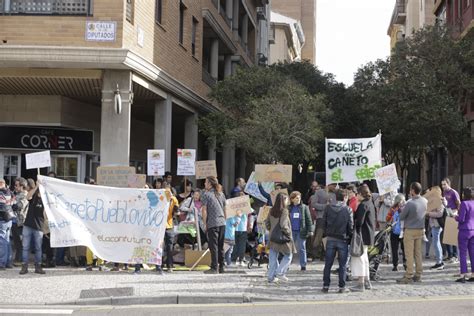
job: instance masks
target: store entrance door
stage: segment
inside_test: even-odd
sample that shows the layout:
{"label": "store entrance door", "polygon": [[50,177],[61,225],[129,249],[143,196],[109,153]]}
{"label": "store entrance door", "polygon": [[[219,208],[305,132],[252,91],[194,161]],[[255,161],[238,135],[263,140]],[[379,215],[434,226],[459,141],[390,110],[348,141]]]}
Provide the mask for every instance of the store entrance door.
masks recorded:
{"label": "store entrance door", "polygon": [[55,171],[57,178],[69,181],[78,182],[80,183],[81,167],[80,161],[81,157],[80,155],[51,155],[51,171]]}

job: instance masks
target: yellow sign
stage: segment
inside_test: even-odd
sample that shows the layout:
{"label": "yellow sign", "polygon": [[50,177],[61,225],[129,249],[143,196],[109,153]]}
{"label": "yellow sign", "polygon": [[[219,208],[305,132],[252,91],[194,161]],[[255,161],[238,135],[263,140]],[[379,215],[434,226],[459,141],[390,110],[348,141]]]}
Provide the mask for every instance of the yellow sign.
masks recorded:
{"label": "yellow sign", "polygon": [[114,187],[129,187],[129,175],[135,175],[135,168],[127,166],[115,166],[111,167],[97,167],[97,184],[100,185]]}

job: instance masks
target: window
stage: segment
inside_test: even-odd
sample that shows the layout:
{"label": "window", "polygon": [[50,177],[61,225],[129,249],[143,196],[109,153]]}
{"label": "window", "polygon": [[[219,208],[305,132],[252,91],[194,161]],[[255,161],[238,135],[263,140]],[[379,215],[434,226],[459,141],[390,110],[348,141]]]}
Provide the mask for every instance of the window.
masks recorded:
{"label": "window", "polygon": [[79,166],[79,160],[80,156],[76,155],[52,155],[51,160],[52,165],[51,170],[57,174],[57,178],[69,181],[80,182],[79,175],[80,177]]}
{"label": "window", "polygon": [[134,0],[126,0],[126,20],[132,24],[134,23]]}
{"label": "window", "polygon": [[13,15],[17,14],[26,15],[68,15],[91,16],[93,7],[92,2],[93,0],[39,0],[26,1],[16,0],[0,0],[0,13],[5,13]]}
{"label": "window", "polygon": [[184,12],[186,8],[182,0],[180,0],[179,3],[179,43],[182,44],[183,44],[184,38]]}
{"label": "window", "polygon": [[198,21],[194,16],[192,19],[192,36],[191,43],[192,55],[195,56],[196,52],[196,37],[198,25]]}
{"label": "window", "polygon": [[3,156],[3,177],[6,181],[8,183],[6,184],[11,186],[16,178],[20,176],[21,166],[20,155],[14,154],[6,154],[4,155]]}
{"label": "window", "polygon": [[155,5],[155,22],[161,24],[162,24],[162,15],[163,11],[162,0],[156,0]]}

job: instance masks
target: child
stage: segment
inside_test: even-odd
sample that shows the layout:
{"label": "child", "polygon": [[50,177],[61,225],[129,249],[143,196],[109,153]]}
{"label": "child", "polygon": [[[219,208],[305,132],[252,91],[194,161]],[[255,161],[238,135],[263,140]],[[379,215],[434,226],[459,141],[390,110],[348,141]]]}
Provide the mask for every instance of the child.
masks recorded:
{"label": "child", "polygon": [[244,262],[247,242],[248,237],[247,232],[247,214],[243,213],[239,211],[236,216],[237,220],[237,223],[235,231],[235,245],[234,250],[232,254],[232,260],[236,261],[236,265],[245,266]]}
{"label": "child", "polygon": [[226,220],[225,237],[224,241],[225,259],[225,265],[230,266],[232,262],[231,257],[233,250],[235,242],[235,231],[236,227],[238,224],[237,220],[238,220],[236,216],[232,217],[230,217]]}

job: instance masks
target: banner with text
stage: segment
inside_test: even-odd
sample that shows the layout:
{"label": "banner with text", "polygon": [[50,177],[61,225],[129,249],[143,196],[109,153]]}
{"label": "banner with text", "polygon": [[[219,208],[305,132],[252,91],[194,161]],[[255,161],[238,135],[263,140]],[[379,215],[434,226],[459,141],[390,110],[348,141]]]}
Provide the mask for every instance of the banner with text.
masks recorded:
{"label": "banner with text", "polygon": [[378,189],[380,195],[384,195],[384,194],[393,192],[395,195],[399,190],[401,184],[398,178],[397,171],[394,163],[391,164],[378,169],[374,172]]}
{"label": "banner with text", "polygon": [[178,149],[177,152],[177,175],[180,176],[194,176],[195,174],[195,170],[196,150],[194,149]]}
{"label": "banner with text", "polygon": [[98,257],[111,262],[161,264],[162,248],[162,243],[164,236],[169,205],[169,200],[165,190],[133,189],[114,188],[92,185],[80,184],[43,176],[39,176],[40,189],[49,223],[49,227],[51,234],[50,242],[52,247],[87,246]]}
{"label": "banner with text", "polygon": [[228,218],[234,216],[236,216],[239,211],[243,214],[247,214],[251,212],[252,211],[250,201],[250,199],[248,195],[244,195],[239,197],[228,199],[226,201],[226,210],[227,216]]}
{"label": "banner with text", "polygon": [[292,165],[274,164],[270,164],[268,165],[255,165],[255,176],[258,181],[267,182],[271,181],[275,182],[279,182],[292,183]]}
{"label": "banner with text", "polygon": [[[252,172],[247,181],[246,185],[244,189],[244,192],[252,196],[265,203],[267,203],[267,199],[261,194],[259,189],[258,187],[258,183],[255,178],[255,172]],[[262,186],[265,191],[269,194],[274,190],[274,183],[272,182],[261,182]]]}
{"label": "banner with text", "polygon": [[374,171],[382,166],[381,157],[381,136],[379,133],[376,137],[370,138],[348,139],[326,139],[325,148],[326,146],[326,184],[357,181],[361,181],[375,178]]}
{"label": "banner with text", "polygon": [[217,177],[216,161],[214,160],[208,160],[204,161],[196,161],[195,164],[196,178],[197,180],[201,179],[205,179],[206,177],[211,176]]}

